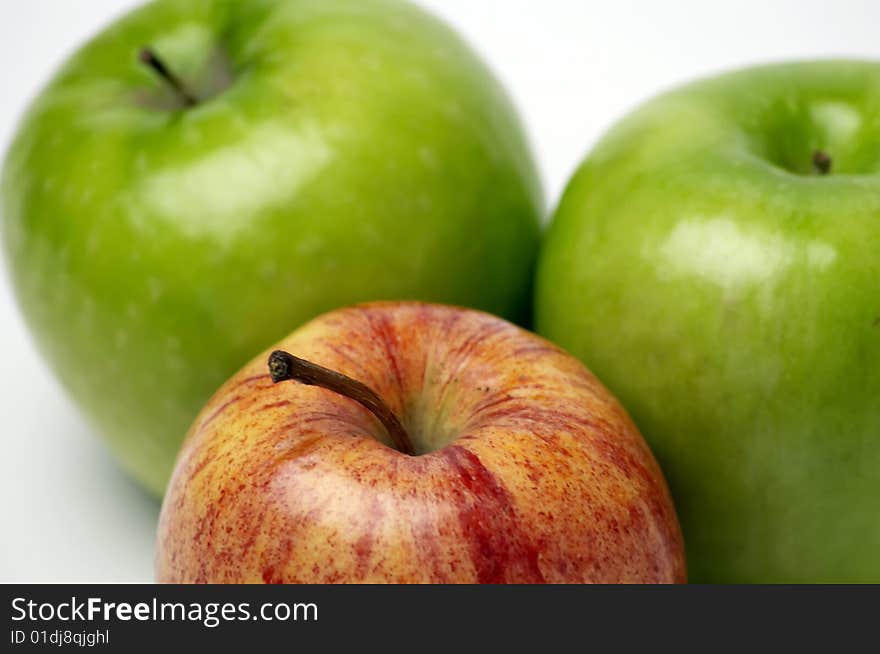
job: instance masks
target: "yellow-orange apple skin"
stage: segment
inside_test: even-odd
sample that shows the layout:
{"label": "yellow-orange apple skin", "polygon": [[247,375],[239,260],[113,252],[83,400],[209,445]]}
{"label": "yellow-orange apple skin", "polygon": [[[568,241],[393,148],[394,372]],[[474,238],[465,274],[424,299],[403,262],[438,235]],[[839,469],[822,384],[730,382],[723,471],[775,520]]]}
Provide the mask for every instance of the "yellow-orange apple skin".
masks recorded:
{"label": "yellow-orange apple skin", "polygon": [[416,303],[376,303],[337,310],[315,319],[278,344],[277,348],[357,379],[372,388],[402,420],[418,453],[415,457],[393,449],[381,423],[361,405],[332,391],[291,381],[272,384],[266,365],[268,351],[250,362],[215,394],[194,422],[182,449],[161,510],[157,547],[156,577],[159,582],[268,583],[443,583],[684,582],[686,576],[682,536],[662,472],[625,410],[583,365],[551,343],[498,318],[473,310]]}

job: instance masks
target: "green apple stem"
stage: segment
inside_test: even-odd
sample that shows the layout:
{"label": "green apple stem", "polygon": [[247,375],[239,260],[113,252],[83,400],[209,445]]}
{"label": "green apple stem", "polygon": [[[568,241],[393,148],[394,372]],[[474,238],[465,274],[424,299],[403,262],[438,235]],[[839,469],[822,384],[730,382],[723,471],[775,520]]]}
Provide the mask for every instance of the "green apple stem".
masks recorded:
{"label": "green apple stem", "polygon": [[139,60],[151,68],[163,81],[167,83],[180,99],[184,106],[191,107],[197,105],[197,99],[187,88],[183,83],[178,76],[173,73],[150,47],[143,47],[139,53]]}
{"label": "green apple stem", "polygon": [[354,400],[372,412],[384,426],[397,450],[405,454],[414,455],[415,451],[408,434],[397,417],[386,404],[374,391],[364,384],[343,374],[297,357],[283,350],[276,350],[271,353],[268,360],[269,372],[274,383],[289,380],[294,380],[306,385],[319,386]]}
{"label": "green apple stem", "polygon": [[833,161],[829,154],[821,150],[817,150],[813,152],[812,160],[813,168],[816,173],[823,176],[828,175],[831,171]]}

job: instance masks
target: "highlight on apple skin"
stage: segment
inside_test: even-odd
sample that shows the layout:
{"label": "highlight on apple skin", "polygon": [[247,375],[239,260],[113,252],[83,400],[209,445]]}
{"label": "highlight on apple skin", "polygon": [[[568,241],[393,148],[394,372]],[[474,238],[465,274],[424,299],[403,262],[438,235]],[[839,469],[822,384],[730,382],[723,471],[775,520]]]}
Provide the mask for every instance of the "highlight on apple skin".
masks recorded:
{"label": "highlight on apple skin", "polygon": [[468,309],[419,303],[377,303],[336,310],[307,323],[273,348],[351,378],[374,392],[399,420],[416,454],[396,450],[384,425],[364,405],[328,388],[289,381],[274,383],[267,366],[268,351],[255,358],[227,382],[204,407],[186,437],[162,507],[157,542],[156,577],[159,582],[371,583],[376,582],[509,583],[574,582],[685,582],[683,539],[662,472],[624,409],[582,364],[549,342],[494,316]]}

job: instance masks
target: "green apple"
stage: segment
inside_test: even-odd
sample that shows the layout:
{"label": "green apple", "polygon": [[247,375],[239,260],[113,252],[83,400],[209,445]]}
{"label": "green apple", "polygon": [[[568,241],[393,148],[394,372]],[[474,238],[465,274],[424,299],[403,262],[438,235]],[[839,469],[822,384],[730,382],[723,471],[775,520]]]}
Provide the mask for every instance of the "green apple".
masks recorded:
{"label": "green apple", "polygon": [[502,88],[467,45],[439,21],[407,3],[388,0],[169,0],[152,3],[119,20],[75,54],[34,102],[7,156],[2,185],[4,242],[18,298],[38,344],[70,392],[128,470],[155,493],[162,492],[188,424],[217,387],[252,356],[311,317],[337,306],[373,299],[423,299],[472,306],[521,321],[527,315],[542,203],[538,179],[518,119]]}
{"label": "green apple", "polygon": [[880,63],[830,61],[765,66],[691,84],[645,104],[608,133],[576,173],[558,208],[539,262],[535,316],[539,331],[579,356],[624,402],[663,465],[679,509],[688,553],[690,578],[695,581],[766,582],[880,581]]}

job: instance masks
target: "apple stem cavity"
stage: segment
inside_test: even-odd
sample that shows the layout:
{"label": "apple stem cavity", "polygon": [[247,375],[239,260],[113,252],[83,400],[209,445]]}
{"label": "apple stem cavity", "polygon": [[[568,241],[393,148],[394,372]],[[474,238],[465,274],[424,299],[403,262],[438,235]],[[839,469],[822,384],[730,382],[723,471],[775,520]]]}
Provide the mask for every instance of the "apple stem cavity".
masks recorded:
{"label": "apple stem cavity", "polygon": [[148,47],[143,47],[139,52],[138,58],[144,64],[151,68],[175,93],[184,106],[189,107],[195,106],[198,102],[194,94],[191,93],[177,75],[172,72],[158,56],[152,48]]}
{"label": "apple stem cavity", "polygon": [[813,152],[812,163],[814,171],[819,175],[824,176],[830,174],[833,162],[831,156],[827,153],[821,150],[817,150]]}
{"label": "apple stem cavity", "polygon": [[341,373],[297,357],[283,350],[274,350],[268,358],[268,367],[273,383],[291,380],[297,381],[303,384],[321,387],[354,400],[369,410],[382,423],[391,439],[395,449],[407,455],[416,455],[408,434],[397,417],[380,397],[366,385]]}

